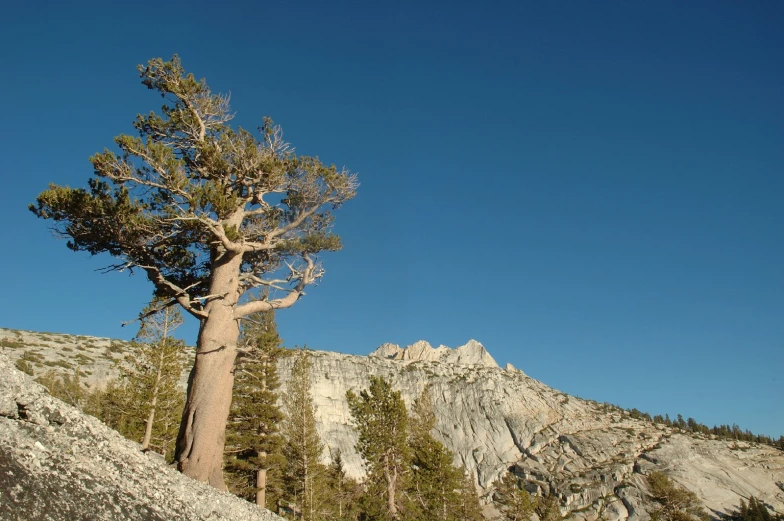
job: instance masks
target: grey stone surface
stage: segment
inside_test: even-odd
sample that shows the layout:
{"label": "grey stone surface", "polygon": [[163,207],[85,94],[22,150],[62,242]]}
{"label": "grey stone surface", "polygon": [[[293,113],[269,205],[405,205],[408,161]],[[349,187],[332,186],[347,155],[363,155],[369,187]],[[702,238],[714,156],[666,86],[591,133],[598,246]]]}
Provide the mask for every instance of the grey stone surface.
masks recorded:
{"label": "grey stone surface", "polygon": [[44,389],[14,367],[5,354],[0,353],[0,466],[0,519],[26,521],[123,520],[155,521],[238,520],[274,521],[281,518],[240,499],[188,478],[168,466],[159,458],[142,454],[139,445],[127,440],[95,419],[49,396]]}
{"label": "grey stone surface", "polygon": [[[632,418],[628,412],[571,396],[549,387],[516,369],[455,361],[446,362],[441,350],[421,342],[404,349],[387,343],[368,357],[313,351],[311,375],[319,429],[327,446],[340,449],[348,474],[361,478],[364,474],[361,460],[354,449],[356,438],[345,398],[345,391],[366,389],[370,374],[390,379],[410,406],[428,384],[436,412],[436,436],[456,454],[456,462],[467,467],[488,496],[494,480],[510,466],[529,479],[529,490],[559,495],[565,513],[576,519],[647,520],[649,504],[644,476],[654,470],[664,471],[682,486],[694,491],[713,515],[731,511],[751,495],[762,499],[779,512],[784,512],[784,474],[784,452],[771,447],[748,443],[693,437],[651,422]],[[280,372],[285,386],[292,359],[280,363]],[[418,356],[405,355],[413,347]]]}

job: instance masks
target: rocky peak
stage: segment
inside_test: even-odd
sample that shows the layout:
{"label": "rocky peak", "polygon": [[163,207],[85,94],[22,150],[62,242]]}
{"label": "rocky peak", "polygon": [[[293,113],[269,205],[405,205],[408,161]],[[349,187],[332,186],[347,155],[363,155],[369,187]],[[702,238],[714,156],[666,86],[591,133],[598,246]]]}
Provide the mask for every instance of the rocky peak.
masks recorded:
{"label": "rocky peak", "polygon": [[387,343],[383,344],[369,355],[372,357],[405,361],[420,361],[437,362],[455,365],[468,366],[478,366],[494,368],[500,367],[480,342],[472,339],[465,344],[454,349],[441,345],[434,349],[427,341],[421,340],[404,348],[395,344]]}
{"label": "rocky peak", "polygon": [[388,343],[384,343],[369,355],[370,356],[387,359],[402,359],[404,351],[399,345]]}

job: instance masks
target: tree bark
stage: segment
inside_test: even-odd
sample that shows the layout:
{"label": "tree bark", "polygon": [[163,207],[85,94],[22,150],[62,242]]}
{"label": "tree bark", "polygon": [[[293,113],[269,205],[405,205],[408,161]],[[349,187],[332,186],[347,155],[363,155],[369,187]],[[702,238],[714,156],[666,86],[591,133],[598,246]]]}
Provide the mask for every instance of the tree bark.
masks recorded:
{"label": "tree bark", "polygon": [[258,468],[256,476],[256,485],[257,489],[256,496],[256,505],[266,508],[266,492],[267,470],[263,468]]}
{"label": "tree bark", "polygon": [[163,349],[160,348],[158,364],[156,375],[156,380],[153,388],[149,414],[146,423],[145,433],[142,443],[142,450],[146,450],[149,448],[156,410],[158,394],[162,375],[162,369],[164,361]]}
{"label": "tree bark", "polygon": [[238,276],[242,259],[241,255],[232,255],[218,248],[213,257],[213,270],[210,282],[210,295],[216,296],[205,307],[208,316],[201,321],[197,344],[196,358],[189,377],[186,403],[178,436],[175,459],[179,470],[191,478],[205,482],[221,490],[227,490],[222,473],[223,456],[226,425],[230,410],[234,376],[233,372],[239,334],[239,323],[233,316],[238,297]]}
{"label": "tree bark", "polygon": [[391,518],[395,520],[398,518],[397,513],[396,490],[397,472],[397,468],[392,468],[391,459],[389,455],[387,455],[384,469],[387,486],[387,507]]}
{"label": "tree bark", "polygon": [[145,433],[142,442],[142,450],[146,451],[149,447],[155,415],[155,411],[157,399],[157,395],[154,395],[151,404],[151,408],[148,417],[146,421]]}

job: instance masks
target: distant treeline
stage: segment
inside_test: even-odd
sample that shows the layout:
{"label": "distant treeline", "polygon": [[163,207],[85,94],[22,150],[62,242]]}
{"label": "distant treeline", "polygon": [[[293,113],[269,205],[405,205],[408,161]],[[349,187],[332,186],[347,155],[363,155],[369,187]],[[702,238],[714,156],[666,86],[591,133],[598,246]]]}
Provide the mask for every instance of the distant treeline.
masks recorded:
{"label": "distant treeline", "polygon": [[645,420],[656,424],[660,424],[675,428],[687,433],[709,435],[713,435],[721,439],[760,443],[765,444],[784,451],[784,435],[776,439],[769,436],[756,434],[747,429],[741,429],[737,424],[729,425],[722,425],[710,427],[697,421],[690,417],[685,420],[681,414],[677,414],[674,421],[668,414],[652,416],[635,408],[627,410],[613,404],[603,403],[604,412],[612,409],[616,410],[627,411],[631,418]]}

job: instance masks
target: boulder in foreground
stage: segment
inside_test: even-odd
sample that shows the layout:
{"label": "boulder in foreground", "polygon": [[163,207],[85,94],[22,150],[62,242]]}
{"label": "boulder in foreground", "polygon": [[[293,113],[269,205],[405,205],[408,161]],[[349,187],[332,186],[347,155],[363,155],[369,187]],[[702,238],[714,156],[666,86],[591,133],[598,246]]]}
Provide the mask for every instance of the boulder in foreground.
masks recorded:
{"label": "boulder in foreground", "polygon": [[48,395],[44,388],[16,369],[6,356],[0,352],[0,435],[0,520],[67,521],[94,519],[125,521],[223,520],[242,521],[274,521],[282,518],[241,499],[186,477],[167,465],[158,457],[141,453],[139,445],[127,440],[97,420]]}

